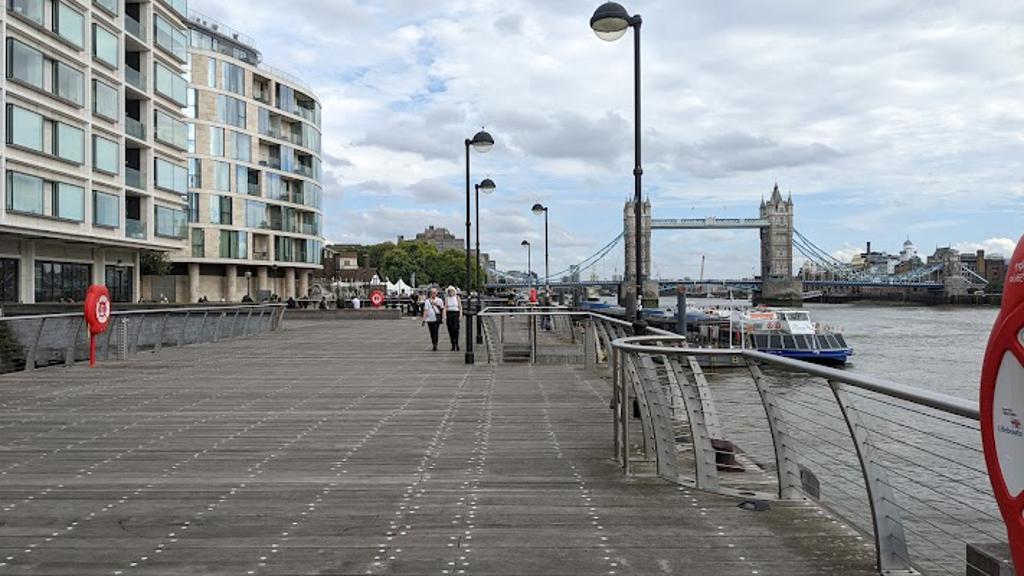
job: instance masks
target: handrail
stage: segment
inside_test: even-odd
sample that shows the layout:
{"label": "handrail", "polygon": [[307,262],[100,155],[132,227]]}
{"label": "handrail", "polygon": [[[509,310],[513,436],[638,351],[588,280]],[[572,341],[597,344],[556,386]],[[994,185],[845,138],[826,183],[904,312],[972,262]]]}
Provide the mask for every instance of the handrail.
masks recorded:
{"label": "handrail", "polygon": [[611,345],[617,349],[652,354],[675,354],[713,356],[739,356],[761,362],[787,368],[888,396],[918,404],[947,413],[979,421],[980,415],[978,403],[969,400],[898,383],[879,378],[852,373],[803,361],[786,358],[753,350],[727,349],[679,348],[637,345],[633,343],[652,340],[665,340],[664,337],[639,336],[616,339]]}
{"label": "handrail", "polygon": [[[205,307],[158,308],[133,310],[111,310],[111,316],[150,314],[183,313],[209,312],[235,310],[241,307],[257,309],[264,308],[284,308],[286,304],[267,304],[243,304]],[[69,313],[61,313],[30,315],[2,316],[0,321],[42,319],[71,318],[83,316],[83,312],[71,312]]]}

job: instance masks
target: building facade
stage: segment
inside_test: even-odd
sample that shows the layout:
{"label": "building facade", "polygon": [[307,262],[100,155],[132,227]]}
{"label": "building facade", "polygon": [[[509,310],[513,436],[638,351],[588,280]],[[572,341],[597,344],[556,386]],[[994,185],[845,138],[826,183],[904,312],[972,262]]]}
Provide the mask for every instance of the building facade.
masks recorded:
{"label": "building facade", "polygon": [[248,294],[254,299],[300,297],[308,294],[312,274],[322,269],[323,236],[322,223],[321,106],[311,90],[295,77],[263,64],[253,39],[207,17],[192,13],[186,23],[190,31],[190,75],[188,93],[188,205],[189,239],[187,248],[174,255],[171,275],[153,280],[163,290],[176,292],[178,301],[195,302],[203,296],[211,301],[238,301]]}
{"label": "building facade", "polygon": [[458,238],[444,227],[438,228],[431,225],[426,228],[423,232],[415,234],[415,241],[424,242],[434,246],[440,253],[449,250],[457,250],[465,253],[465,239]]}
{"label": "building facade", "polygon": [[6,69],[0,89],[4,110],[4,140],[0,151],[1,185],[5,201],[0,208],[0,301],[23,302],[81,301],[89,284],[107,284],[115,301],[134,301],[140,297],[140,253],[180,251],[187,236],[186,94],[187,30],[184,24],[188,0],[8,0],[0,18]]}

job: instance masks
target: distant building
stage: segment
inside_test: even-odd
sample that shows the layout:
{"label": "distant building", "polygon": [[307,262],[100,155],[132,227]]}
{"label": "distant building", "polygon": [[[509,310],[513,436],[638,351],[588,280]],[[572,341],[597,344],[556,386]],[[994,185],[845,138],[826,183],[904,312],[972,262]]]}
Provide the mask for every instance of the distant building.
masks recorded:
{"label": "distant building", "polygon": [[912,241],[908,238],[904,243],[899,258],[901,263],[910,261],[916,259],[920,261],[916,248]]}
{"label": "distant building", "polygon": [[851,263],[854,269],[869,275],[879,276],[890,275],[894,273],[898,265],[901,261],[902,253],[901,256],[891,255],[884,252],[871,251],[871,242],[867,242],[866,251],[857,255],[853,258]]}
{"label": "distant building", "polygon": [[961,265],[982,277],[991,283],[1002,284],[1006,274],[1006,270],[1007,266],[1005,258],[1001,255],[994,255],[986,256],[985,250],[978,250],[974,253],[960,254],[960,261]]}
{"label": "distant building", "polygon": [[445,228],[437,228],[431,225],[426,228],[423,232],[416,234],[415,240],[433,245],[439,252],[443,252],[447,250],[454,250],[465,251],[465,239],[458,238],[451,233]]}
{"label": "distant building", "polygon": [[344,248],[337,246],[326,246],[323,250],[323,277],[328,278],[333,278],[338,276],[340,271],[346,270],[350,270],[358,268],[358,252],[350,248]]}

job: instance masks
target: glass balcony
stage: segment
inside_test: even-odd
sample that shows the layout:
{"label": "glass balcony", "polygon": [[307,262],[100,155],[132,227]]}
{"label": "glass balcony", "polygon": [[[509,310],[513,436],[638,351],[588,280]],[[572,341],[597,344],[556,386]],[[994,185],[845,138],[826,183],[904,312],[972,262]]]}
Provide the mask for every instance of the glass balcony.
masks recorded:
{"label": "glass balcony", "polygon": [[124,67],[125,73],[125,78],[126,82],[141,91],[145,91],[146,87],[146,78],[144,73],[129,66]]}
{"label": "glass balcony", "polygon": [[259,261],[269,261],[269,251],[253,251],[253,259]]}
{"label": "glass balcony", "polygon": [[260,196],[261,192],[259,183],[255,183],[249,182],[247,185],[247,190],[249,195]]}
{"label": "glass balcony", "polygon": [[313,176],[313,171],[311,167],[304,166],[299,164],[294,167],[293,172],[300,175],[312,178]]}
{"label": "glass balcony", "polygon": [[126,237],[136,239],[146,239],[146,230],[145,223],[139,220],[126,219]]}
{"label": "glass balcony", "polygon": [[141,190],[146,190],[145,176],[140,170],[127,166],[125,168],[125,182],[127,186]]}
{"label": "glass balcony", "polygon": [[140,140],[145,140],[145,127],[140,120],[125,116],[125,130],[126,134]]}
{"label": "glass balcony", "polygon": [[260,165],[276,169],[281,169],[281,163],[279,158],[268,157],[264,157],[259,160]]}
{"label": "glass balcony", "polygon": [[143,42],[147,41],[146,33],[146,29],[142,26],[140,22],[133,17],[125,13],[124,20],[125,30]]}

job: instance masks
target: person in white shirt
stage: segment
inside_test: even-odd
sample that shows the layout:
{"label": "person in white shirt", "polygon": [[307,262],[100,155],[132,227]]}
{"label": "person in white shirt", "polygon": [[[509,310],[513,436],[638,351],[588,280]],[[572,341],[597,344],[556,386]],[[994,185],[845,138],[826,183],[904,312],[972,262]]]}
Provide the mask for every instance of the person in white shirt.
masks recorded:
{"label": "person in white shirt", "polygon": [[456,351],[460,349],[459,344],[459,340],[460,322],[462,314],[462,306],[461,301],[454,287],[450,285],[447,289],[447,294],[444,300],[445,319],[451,343],[451,350]]}
{"label": "person in white shirt", "polygon": [[444,303],[438,296],[437,289],[431,288],[423,306],[422,324],[426,324],[429,331],[433,351],[436,351],[439,337],[439,328],[442,321],[442,316],[444,307]]}
{"label": "person in white shirt", "polygon": [[361,302],[358,296],[354,296],[351,302],[352,306],[353,309],[357,309],[357,310],[361,308]]}

